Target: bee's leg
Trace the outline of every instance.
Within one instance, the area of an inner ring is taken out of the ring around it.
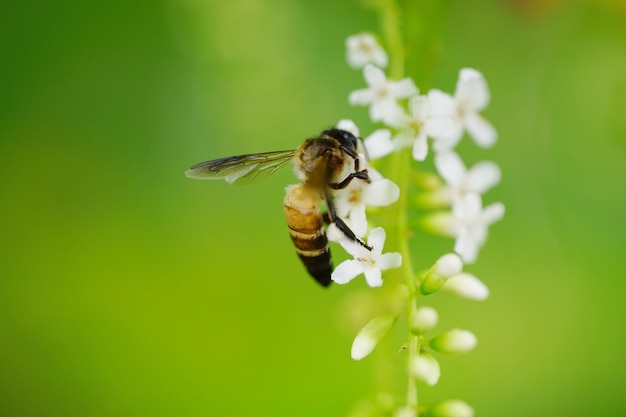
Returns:
[[[360,161],[358,153],[353,149],[342,145],[340,148],[346,154],[354,159],[354,166],[355,172],[361,172],[365,171],[366,173],[366,170],[361,171],[360,168]]]
[[[355,235],[354,233],[346,224],[341,218],[337,216],[333,201],[330,196],[327,190],[324,194],[324,198],[328,208],[328,212],[324,214],[329,218],[331,223],[334,223],[341,232],[349,239],[359,244],[364,247],[371,252],[372,247],[368,245]]]
[[[370,182],[370,178],[366,169],[364,170],[350,173],[346,178],[339,183],[332,183],[328,185],[333,189],[342,189],[347,187],[351,182],[355,178],[361,179],[367,181],[365,182]]]

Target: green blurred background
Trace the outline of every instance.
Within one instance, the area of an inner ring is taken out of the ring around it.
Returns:
[[[90,2],[63,0],[55,2],[4,2],[0,9],[0,381],[0,416],[341,416],[373,392],[372,371],[376,357],[355,363],[348,354],[357,324],[344,320],[346,299],[365,289],[363,282],[322,291],[304,272],[287,236],[282,211],[283,186],[295,181],[289,168],[253,188],[186,180],[182,171],[195,162],[227,155],[291,148],[341,118],[352,118],[369,131],[366,109],[347,106],[347,93],[364,85],[359,72],[348,69],[344,59],[344,39],[354,32],[379,29],[379,16],[358,1],[254,0],[179,0]],[[464,327],[479,335],[478,349],[461,357],[441,357],[442,378],[438,386],[420,388],[422,402],[460,397],[474,406],[480,416],[626,416],[625,376],[626,204],[626,7],[623,2],[493,1],[415,2],[438,60],[423,57],[430,76],[415,75],[423,92],[434,86],[452,93],[460,67],[481,69],[489,82],[493,101],[485,114],[499,130],[499,144],[489,152],[467,145],[466,160],[495,159],[503,170],[503,183],[484,198],[486,202],[503,201],[507,207],[506,219],[495,225],[477,264],[468,268],[490,286],[492,298],[481,304],[438,295],[443,328]],[[418,236],[414,240],[416,265],[424,268],[452,245],[452,241]],[[412,55],[413,68],[419,68],[420,56]],[[401,370],[397,370],[400,390],[405,382]]]

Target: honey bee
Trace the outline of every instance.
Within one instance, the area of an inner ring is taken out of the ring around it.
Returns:
[[[291,239],[300,258],[310,275],[320,284],[325,287],[330,286],[333,267],[330,250],[323,222],[333,223],[347,238],[360,244],[369,250],[372,249],[355,235],[342,219],[338,217],[332,197],[332,190],[345,189],[354,179],[371,182],[366,168],[362,168],[357,149],[358,143],[357,138],[348,131],[332,128],[305,140],[301,146],[294,150],[278,151],[234,156],[203,162],[193,166],[184,173],[189,178],[210,180],[223,179],[232,184],[241,184],[265,178],[292,160],[294,164],[294,170],[301,183],[287,188],[284,204],[284,211]],[[327,209],[326,213],[322,214],[319,201],[324,201]]]

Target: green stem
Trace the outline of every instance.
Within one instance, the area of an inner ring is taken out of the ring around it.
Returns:
[[[401,254],[403,259],[402,267],[397,274],[401,275],[395,282],[399,285],[403,282],[408,287],[410,295],[406,310],[408,315],[417,295],[416,280],[409,247],[408,198],[408,192],[410,185],[411,162],[412,157],[410,148],[393,153],[391,168],[389,176],[399,187],[401,191],[399,199],[394,205],[394,221],[389,231],[395,241],[396,248]],[[405,46],[402,36],[402,24],[400,7],[395,0],[380,0],[380,8],[382,15],[382,29],[388,48],[390,59],[389,77],[398,80],[404,77],[406,61]],[[418,413],[418,393],[417,380],[409,374],[408,379],[406,398],[407,406],[414,411],[416,417]],[[420,353],[420,343],[418,337],[409,332],[409,358]]]

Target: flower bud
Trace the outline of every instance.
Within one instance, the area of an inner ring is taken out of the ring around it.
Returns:
[[[429,352],[420,352],[419,354],[412,357],[409,361],[408,367],[410,374],[417,378],[419,380],[424,382],[430,386],[434,386],[438,381],[440,377],[440,367],[438,362]]]
[[[474,417],[474,412],[473,408],[463,401],[459,400],[448,400],[428,408],[425,413],[419,415],[426,417]]]
[[[365,327],[363,327],[355,338],[352,345],[351,354],[352,359],[356,360],[360,360],[369,355],[373,350],[379,341],[391,328],[394,324],[397,318],[397,315],[387,314],[383,314],[372,319]]]
[[[466,273],[463,272],[448,279],[441,289],[454,293],[464,298],[480,301],[485,300],[489,294],[489,290],[485,284],[472,274]]]
[[[421,219],[419,223],[422,228],[426,231],[433,234],[447,236],[455,236],[455,220],[453,214],[448,211],[438,211],[430,214]]]
[[[412,332],[416,334],[423,334],[430,330],[436,326],[438,322],[438,315],[435,309],[425,306],[417,308],[413,305],[408,318],[409,322],[409,327]]]
[[[424,295],[430,294],[440,289],[450,277],[460,274],[462,270],[463,264],[459,256],[453,253],[449,253],[440,257],[434,265],[425,275],[420,288],[420,292]]]
[[[454,329],[436,337],[431,340],[429,346],[438,352],[451,354],[468,352],[476,346],[477,342],[476,336],[470,331],[458,329]]]

